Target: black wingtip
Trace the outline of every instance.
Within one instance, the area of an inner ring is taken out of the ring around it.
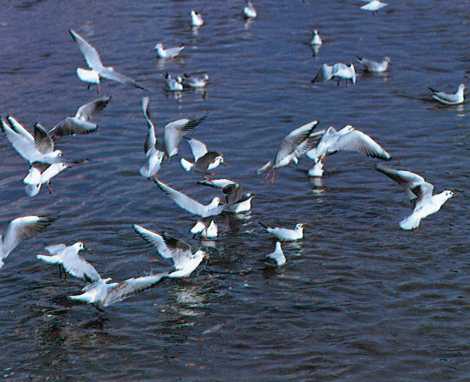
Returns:
[[[439,92],[437,90],[431,87],[428,87],[428,88],[431,92],[435,93]]]
[[[269,227],[267,225],[260,221],[258,222],[263,228],[267,229]]]

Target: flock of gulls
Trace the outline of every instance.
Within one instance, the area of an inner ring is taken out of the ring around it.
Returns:
[[[138,292],[151,287],[165,279],[188,278],[208,255],[203,246],[218,237],[216,217],[222,213],[243,214],[251,211],[254,194],[246,191],[240,184],[232,180],[214,178],[214,171],[225,162],[222,152],[210,150],[202,141],[190,136],[197,127],[204,122],[206,115],[172,121],[158,131],[151,117],[149,96],[142,99],[142,112],[147,125],[147,133],[144,144],[145,161],[139,171],[140,175],[151,180],[178,206],[197,218],[189,233],[201,237],[201,248],[196,248],[163,232],[155,232],[136,224],[132,226],[137,235],[152,245],[161,257],[172,262],[174,268],[166,272],[128,279],[120,282],[112,282],[111,278],[102,276],[80,253],[86,247],[81,241],[72,245],[56,244],[45,247],[46,254],[37,255],[37,259],[47,264],[59,266],[59,276],[68,274],[83,281],[85,285],[79,294],[68,297],[72,300],[92,304],[100,309],[122,300]],[[1,119],[1,130],[14,149],[27,163],[27,172],[24,178],[25,190],[30,197],[38,196],[44,184],[52,193],[51,180],[70,167],[81,165],[80,161],[68,161],[56,145],[69,136],[93,133],[99,128],[95,120],[110,101],[112,97],[102,96],[78,108],[75,116],[67,117],[49,129],[38,123],[34,124],[32,134],[13,114]],[[338,130],[333,127],[319,130],[320,122],[315,120],[288,132],[271,159],[256,172],[265,175],[266,181],[274,182],[281,168],[297,163],[304,156],[314,162],[307,175],[322,178],[327,157],[341,151],[352,151],[385,161],[391,160],[391,155],[375,140],[365,133],[349,125]],[[455,193],[447,190],[434,195],[434,187],[421,176],[409,171],[395,169],[378,163],[375,169],[405,188],[411,202],[412,213],[398,224],[404,231],[418,228],[422,219],[437,212]],[[165,163],[178,155],[180,145],[184,140],[189,145],[193,158],[179,158],[181,166],[186,172],[195,172],[201,175],[198,184],[216,189],[219,193],[209,204],[203,204],[159,179],[159,171]],[[89,42],[74,30],[69,33],[83,55],[88,68],[77,68],[76,73],[79,79],[100,92],[103,78],[145,90],[144,86],[110,66],[104,65],[98,52]],[[48,216],[26,216],[17,218],[10,222],[0,240],[0,269],[10,253],[23,241],[46,230],[56,219]],[[283,242],[302,240],[304,224],[299,223],[294,228],[272,226],[259,222],[264,230],[276,240],[274,251],[265,257],[274,266],[282,266],[287,262],[282,247]],[[356,84],[356,72],[353,64],[337,63],[333,65],[323,64],[312,82],[335,80],[340,85],[341,81]],[[180,91],[186,88],[203,88],[209,85],[208,73],[165,74],[165,81],[168,91]],[[432,89],[432,99],[447,105],[455,105],[464,102],[464,86],[462,83],[454,95]],[[358,56],[364,71],[379,73],[387,71],[391,61],[388,56],[379,62]],[[166,48],[160,41],[155,47],[157,58],[171,61],[183,52],[184,46]],[[201,28],[206,24],[201,13],[191,9],[190,20],[192,28]],[[375,13],[387,5],[377,0],[367,2],[361,9]],[[249,0],[243,9],[244,18],[251,19],[257,18],[257,11]],[[317,51],[323,42],[318,30],[314,30],[311,42],[312,48]]]

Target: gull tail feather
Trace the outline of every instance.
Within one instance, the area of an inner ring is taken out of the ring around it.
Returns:
[[[404,230],[413,230],[418,228],[420,224],[421,218],[413,214],[408,217],[404,219],[400,222],[400,228]]]
[[[258,175],[266,172],[272,168],[273,166],[272,161],[267,162],[267,163],[257,170],[257,173]]]

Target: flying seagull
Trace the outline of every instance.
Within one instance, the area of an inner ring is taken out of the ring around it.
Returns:
[[[390,178],[405,188],[409,197],[414,202],[414,206],[412,214],[400,222],[400,227],[404,230],[412,230],[418,228],[422,219],[439,211],[446,201],[454,196],[454,192],[447,190],[437,194],[433,195],[434,186],[426,181],[423,177],[409,171],[399,170],[393,169],[377,163],[376,169]]]
[[[224,206],[220,204],[220,197],[214,197],[209,205],[204,205],[191,198],[183,193],[176,190],[170,187],[164,183],[154,178],[155,183],[159,186],[159,188],[167,194],[178,206],[192,214],[205,218],[218,215],[224,210]]]
[[[193,250],[190,245],[181,240],[176,239],[164,233],[160,234],[149,230],[139,225],[133,225],[135,231],[145,240],[154,246],[162,258],[172,260],[174,267],[174,271],[168,274],[168,278],[182,278],[189,277],[191,274],[207,256],[206,251],[198,250],[193,253]]]
[[[23,182],[25,183],[25,190],[28,196],[33,197],[37,195],[40,191],[43,184],[47,184],[50,194],[52,191],[51,182],[53,178],[72,165],[71,163],[61,162],[50,164],[36,163],[32,164],[29,170],[28,175],[24,178]]]
[[[281,227],[272,227],[268,226],[261,222],[259,224],[269,233],[280,241],[294,241],[298,240],[303,239],[303,232],[304,224],[300,223],[296,225],[294,229],[290,229]]]
[[[159,143],[157,142],[155,125],[153,123],[151,119],[149,108],[149,104],[150,100],[149,97],[143,97],[142,102],[142,107],[144,115],[148,128],[147,134],[144,145],[144,149],[146,160],[145,165],[140,169],[140,173],[143,177],[150,178],[156,175],[160,169],[165,153],[164,151],[160,149]]]
[[[111,99],[112,98],[108,96],[98,98],[79,107],[74,117],[67,117],[56,125],[49,131],[49,135],[55,140],[64,136],[80,134],[88,134],[94,132],[98,129],[98,125],[93,121],[100,112],[106,108]]]
[[[99,54],[95,48],[81,36],[70,28],[69,32],[73,40],[77,43],[80,50],[90,70],[79,68],[77,70],[78,77],[83,81],[90,84],[95,84],[99,86],[101,78],[116,81],[123,84],[128,84],[141,89],[146,89],[132,79],[118,72],[111,66],[104,66],[102,62]]]
[[[322,176],[324,163],[326,157],[340,151],[353,151],[361,153],[367,156],[384,160],[391,160],[390,154],[386,151],[375,141],[369,136],[349,125],[338,131],[333,127],[329,127],[318,142],[317,146],[308,152],[306,156],[315,161],[315,165],[309,172],[309,176]]]
[[[13,250],[24,240],[32,237],[39,233],[44,231],[55,219],[50,217],[30,216],[26,216],[17,218],[10,222],[3,234],[4,235],[0,235],[0,268],[4,266],[4,261]]]
[[[170,158],[174,156],[178,153],[178,147],[182,139],[185,135],[196,127],[207,118],[207,114],[199,118],[187,119],[188,118],[181,119],[168,123],[164,128],[164,141],[165,145],[166,155]]]
[[[74,277],[78,278],[90,283],[99,281],[101,277],[94,267],[81,256],[78,253],[86,248],[82,242],[77,242],[69,247],[64,244],[59,244],[45,247],[45,250],[51,255],[36,255],[37,259],[49,264],[54,264],[63,268],[68,273]]]
[[[266,177],[271,179],[272,183],[275,178],[275,170],[293,163],[297,164],[300,157],[313,148],[316,143],[323,133],[325,131],[312,132],[319,123],[318,121],[312,121],[290,132],[282,141],[274,157],[274,160],[269,161],[257,171],[259,174],[267,172]]]
[[[188,172],[193,170],[199,172],[206,173],[210,172],[219,166],[219,165],[224,163],[224,159],[222,154],[214,151],[208,151],[207,146],[202,142],[198,140],[193,138],[187,140],[192,152],[194,159],[194,163],[187,160],[183,158],[180,161],[182,167]]]
[[[213,188],[222,189],[229,185],[237,183],[233,181],[228,179],[214,179],[207,177],[206,176],[203,180],[199,180],[197,183],[199,184],[208,186]]]
[[[441,103],[447,105],[456,105],[460,104],[464,102],[464,94],[465,86],[462,82],[462,84],[460,84],[456,93],[452,94],[450,94],[436,90],[432,88],[428,88],[433,94],[432,93],[432,98]]]
[[[55,150],[54,142],[51,137],[43,126],[37,123],[34,125],[34,137],[12,116],[8,116],[5,121],[2,117],[1,123],[2,129],[8,139],[19,155],[31,165],[36,162],[53,164],[61,161],[62,153],[60,150]]]
[[[251,193],[244,192],[243,188],[237,183],[233,183],[225,186],[222,190],[225,196],[224,211],[235,213],[242,213],[247,212],[251,210],[251,202],[255,195]]]

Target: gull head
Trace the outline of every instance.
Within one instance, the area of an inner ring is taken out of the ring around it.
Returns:
[[[83,242],[77,242],[73,245],[77,251],[80,251],[85,249],[85,246]]]
[[[302,232],[303,232],[304,224],[302,223],[298,223],[300,224],[296,224],[295,228],[296,232],[298,230]]]
[[[163,44],[160,42],[156,44],[155,47],[156,50],[162,50],[163,48]],[[165,74],[168,75],[168,74],[169,73]]]
[[[460,92],[463,92],[465,89],[465,85],[462,83],[461,83],[458,88],[459,93]]]
[[[384,62],[389,63],[391,62],[391,58],[389,56],[385,56],[384,58]]]
[[[455,193],[454,192],[449,190],[446,190],[442,193],[445,199],[446,200],[450,199],[455,196]]]
[[[224,159],[222,155],[217,155],[219,156],[216,156],[214,160],[214,164],[217,166],[221,164],[224,164]]]

